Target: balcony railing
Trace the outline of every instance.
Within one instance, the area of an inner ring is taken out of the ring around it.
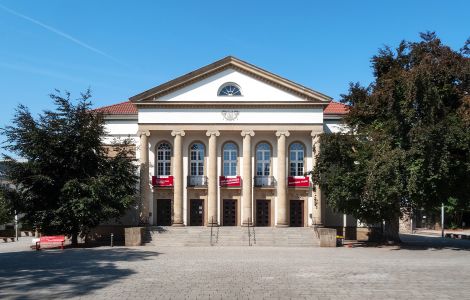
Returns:
[[[174,177],[170,175],[168,176],[152,176],[152,185],[156,187],[173,187],[174,183],[173,178]]]
[[[207,186],[207,177],[205,176],[188,176],[187,179],[187,186],[192,187],[202,187]]]
[[[257,187],[274,187],[275,183],[274,178],[273,176],[255,176],[254,179],[254,186]]]

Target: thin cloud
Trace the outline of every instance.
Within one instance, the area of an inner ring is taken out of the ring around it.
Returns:
[[[30,65],[20,64],[14,64],[0,61],[0,68],[4,68],[22,72],[44,76],[50,77],[58,79],[65,80],[82,84],[86,84],[90,82],[86,79],[76,77],[73,77],[63,73],[57,72],[42,68],[38,68]],[[107,84],[100,82],[93,82],[93,87],[100,87],[109,88],[115,90],[121,89],[121,87]]]
[[[0,4],[0,8],[9,13],[23,19],[31,22],[43,28],[64,38],[80,46],[93,52],[103,56],[114,61],[115,62],[124,66],[127,66],[110,55],[94,47],[75,38],[55,28],[25,15],[17,12],[11,9]]]
[[[84,80],[79,78],[68,76],[68,75],[44,69],[33,67],[28,65],[14,64],[6,62],[1,62],[0,60],[0,68],[6,68],[18,71],[30,73],[44,76],[53,77],[59,79],[67,80],[81,83],[85,82]]]

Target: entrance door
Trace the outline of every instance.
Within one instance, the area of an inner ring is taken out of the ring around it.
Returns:
[[[303,200],[291,200],[290,203],[290,226],[295,227],[300,227],[304,226],[303,217]]]
[[[270,200],[257,200],[256,203],[256,226],[270,226]]]
[[[171,226],[171,199],[157,199],[157,210],[156,214],[157,220],[157,225],[160,226]]]
[[[232,199],[224,199],[223,202],[223,225],[226,226],[236,226],[237,212],[237,201]]]
[[[191,199],[190,202],[190,226],[203,226],[204,220],[204,200],[200,199]]]

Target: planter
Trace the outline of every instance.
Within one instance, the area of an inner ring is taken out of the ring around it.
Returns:
[[[143,244],[144,232],[144,227],[132,227],[130,228],[125,228],[125,246],[140,246]]]
[[[320,247],[336,247],[337,245],[337,233],[336,229],[332,228],[318,228],[318,230],[320,238]]]

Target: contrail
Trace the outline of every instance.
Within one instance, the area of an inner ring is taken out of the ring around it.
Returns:
[[[62,37],[91,51],[108,58],[115,62],[125,66],[125,65],[113,57],[102,51],[83,42],[57,29],[41,22],[32,18],[17,12],[11,9],[0,4],[0,8],[11,14],[31,22],[41,27]]]

